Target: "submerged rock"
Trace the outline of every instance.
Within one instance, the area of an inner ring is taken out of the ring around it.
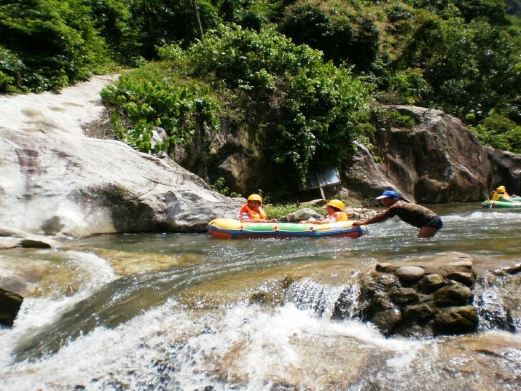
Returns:
[[[23,301],[23,297],[15,293],[0,288],[0,325],[8,326],[12,326],[20,308]]]

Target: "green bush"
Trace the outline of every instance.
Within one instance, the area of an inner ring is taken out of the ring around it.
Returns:
[[[207,128],[217,129],[219,125],[219,110],[220,102],[207,85],[195,80],[184,80],[170,72],[170,68],[157,63],[151,63],[133,72],[122,76],[116,84],[106,87],[102,92],[102,97],[105,103],[113,106],[118,109],[113,121],[117,135],[123,140],[141,151],[158,153],[167,150],[174,145],[181,145],[189,143],[197,132],[203,131]],[[152,140],[153,132],[156,127],[163,128],[168,136],[157,142]],[[127,122],[131,126],[124,126]]]
[[[263,132],[260,136],[264,154],[277,166],[284,167],[297,182],[305,180],[310,167],[319,164],[329,164],[338,165],[345,156],[346,149],[357,136],[359,123],[364,122],[367,114],[368,86],[352,76],[347,69],[335,67],[332,63],[324,63],[320,52],[311,49],[305,45],[296,45],[287,38],[270,29],[265,29],[259,32],[237,28],[222,28],[205,38],[204,42],[192,46],[188,52],[192,65],[192,75],[212,81],[216,87],[224,82],[226,88],[241,92],[247,99],[245,108],[257,121],[256,127]]]
[[[0,5],[0,47],[0,71],[5,75],[2,92],[13,90],[31,90],[35,91],[61,88],[65,85],[86,78],[110,62],[104,41],[98,34],[90,18],[89,9],[82,0],[14,0]]]
[[[232,118],[237,111],[244,115],[225,122],[241,121],[237,128],[248,129],[255,135],[253,142],[257,143],[274,171],[280,173],[281,188],[295,188],[306,178],[309,167],[328,164],[338,165],[345,158],[352,141],[360,135],[363,123],[367,120],[369,89],[362,81],[352,76],[349,71],[324,62],[319,52],[302,45],[295,45],[286,37],[270,29],[265,29],[258,32],[236,26],[208,33],[203,42],[198,42],[185,51],[174,45],[161,48],[158,52],[165,62],[157,64],[150,64],[121,78],[115,86],[107,88],[103,93],[105,101],[115,105],[123,116],[121,124],[127,123],[127,131],[120,132],[131,144],[143,150],[163,150],[174,144],[189,142],[203,122],[205,128],[216,130],[222,117]],[[167,131],[169,139],[155,148],[149,141],[154,126],[161,126]]]
[[[478,125],[471,128],[478,136],[482,142],[495,148],[514,152],[521,153],[521,126],[504,116],[493,111]]]
[[[289,37],[297,44],[306,44],[323,52],[326,59],[334,61],[336,65],[346,62],[355,66],[357,72],[368,71],[377,57],[379,40],[379,30],[370,18],[365,16],[365,11],[356,10],[348,3],[312,1],[304,3],[300,2],[288,8],[284,18],[280,24],[280,31]]]

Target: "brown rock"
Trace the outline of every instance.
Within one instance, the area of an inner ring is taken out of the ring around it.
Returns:
[[[413,321],[418,321],[420,324],[429,320],[437,314],[438,310],[432,303],[421,303],[407,306],[403,311],[404,318]]]
[[[400,305],[417,302],[419,298],[417,291],[413,288],[394,288],[389,292],[391,300],[395,303]]]
[[[448,307],[439,312],[435,317],[433,323],[435,333],[439,335],[441,334],[446,335],[467,333],[476,331],[478,326],[478,314],[475,308],[470,305],[459,307]]]
[[[456,281],[461,283],[469,287],[473,285],[475,281],[475,277],[473,273],[471,272],[466,272],[457,271],[447,274],[447,279]]]
[[[425,272],[423,268],[416,266],[403,266],[396,269],[395,275],[402,281],[411,283],[420,280],[424,276]]]
[[[419,282],[419,287],[421,292],[423,293],[427,293],[428,294],[433,292],[442,287],[445,283],[444,277],[439,274],[428,274],[423,277]]]
[[[441,288],[434,292],[433,296],[435,304],[439,307],[446,307],[462,305],[468,304],[472,298],[472,291],[466,286],[460,283],[451,281],[451,283]]]
[[[400,266],[395,264],[387,263],[378,263],[375,268],[377,270],[376,271],[384,273],[394,273]]]
[[[393,308],[377,312],[371,317],[370,321],[376,325],[383,333],[387,334],[391,334],[393,330],[396,326],[402,319],[402,315],[400,311],[396,308]]]

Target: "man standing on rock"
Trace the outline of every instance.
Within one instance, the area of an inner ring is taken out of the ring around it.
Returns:
[[[383,213],[379,214],[372,218],[365,220],[354,221],[352,225],[364,225],[382,222],[397,215],[402,221],[419,228],[418,238],[425,238],[434,236],[443,224],[441,219],[431,210],[422,206],[402,200],[399,194],[392,190],[386,190],[377,198],[382,206],[389,208]]]

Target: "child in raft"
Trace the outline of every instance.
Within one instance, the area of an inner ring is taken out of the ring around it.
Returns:
[[[247,202],[242,206],[240,212],[240,222],[277,222],[277,219],[267,219],[267,215],[261,206],[262,204],[262,199],[260,195],[256,194],[252,194],[247,198]]]

